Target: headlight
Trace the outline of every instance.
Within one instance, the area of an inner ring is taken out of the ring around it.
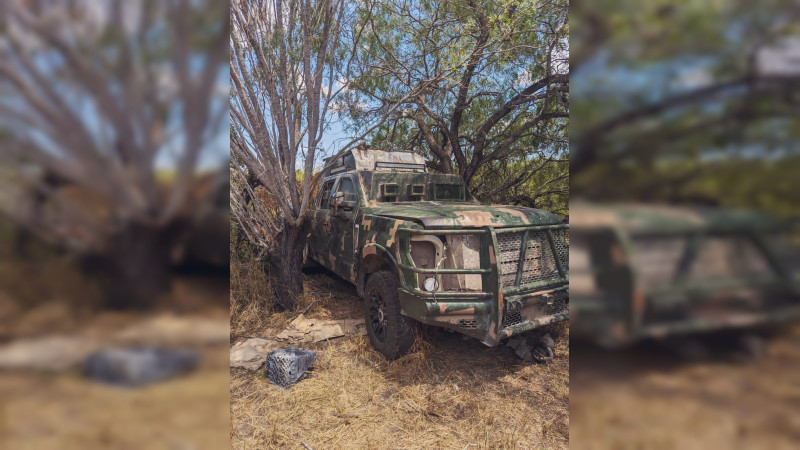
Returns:
[[[441,266],[443,255],[444,245],[438,237],[430,235],[422,235],[418,236],[413,236],[410,245],[410,254],[415,266],[419,268],[432,269]],[[427,274],[418,274],[419,288],[430,292],[439,289],[439,281]],[[434,279],[429,284],[430,278]],[[422,277],[428,277],[427,279]]]
[[[467,234],[465,235],[422,235],[412,236],[410,244],[410,255],[416,267],[427,269],[481,269],[480,260],[481,237],[477,235]],[[419,289],[429,292],[440,291],[482,291],[482,274],[444,274],[436,275],[419,273],[418,277]]]
[[[431,292],[439,289],[439,285],[438,281],[434,278],[432,276],[431,278],[427,278],[424,282],[424,286],[425,290]]]

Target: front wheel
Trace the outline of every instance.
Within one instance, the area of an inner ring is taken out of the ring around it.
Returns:
[[[388,359],[395,359],[407,353],[413,344],[416,336],[416,322],[402,314],[399,300],[397,276],[388,271],[380,271],[370,275],[367,281],[364,293],[364,314],[371,345]]]

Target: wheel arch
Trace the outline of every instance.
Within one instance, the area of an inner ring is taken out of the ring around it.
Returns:
[[[379,244],[375,243],[368,243],[360,250],[359,267],[356,282],[357,292],[359,296],[363,296],[368,276],[373,273],[383,270],[386,270],[396,274],[399,281],[400,275],[396,260],[390,252],[386,248]]]

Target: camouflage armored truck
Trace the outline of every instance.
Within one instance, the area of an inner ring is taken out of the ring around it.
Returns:
[[[415,321],[456,331],[478,339],[488,346],[494,346],[504,339],[552,322],[568,319],[568,225],[552,213],[531,208],[483,205],[472,198],[460,176],[427,172],[424,160],[417,154],[369,149],[354,149],[338,159],[325,174],[316,200],[308,248],[310,258],[355,285],[364,302],[364,312],[369,338],[373,347],[388,358],[395,358],[408,351],[414,340],[412,329]]]
[[[800,268],[797,249],[792,243],[791,227],[775,219],[750,211],[707,208],[683,208],[627,204],[597,205],[572,201],[570,207],[572,276],[570,287],[572,313],[570,327],[571,336],[587,338],[607,347],[623,346],[647,338],[659,339],[692,336],[725,330],[740,332],[800,319]]]

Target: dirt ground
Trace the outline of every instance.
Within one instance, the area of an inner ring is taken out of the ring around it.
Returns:
[[[571,350],[570,437],[571,447],[577,449],[699,449],[718,448],[741,449],[800,449],[800,325],[782,330],[768,341],[765,357],[744,363],[717,358],[698,362],[685,361],[661,345],[643,344],[624,351],[604,351],[585,343],[574,342]]]
[[[474,340],[465,340],[457,334],[434,330],[423,340],[419,340],[409,355],[390,363],[370,348],[367,336],[349,336],[309,345],[319,355],[311,376],[285,391],[269,383],[261,372],[231,369],[231,446],[238,449],[301,448],[303,442],[314,448],[349,448],[370,449],[393,448],[516,448],[568,448],[569,421],[569,352],[568,327],[563,324],[549,329],[556,336],[556,358],[548,364],[524,363],[506,346],[488,348]],[[310,317],[331,318],[361,317],[361,301],[356,295],[354,287],[326,272],[306,274],[306,294],[301,307],[313,303],[306,315]],[[232,342],[245,336],[270,336],[280,331],[298,312],[258,316],[255,311],[235,307],[232,316]]]
[[[64,372],[10,370],[0,372],[0,449],[219,449],[228,445],[229,403],[228,346],[224,336],[222,341],[182,344],[182,348],[192,348],[202,353],[201,364],[195,371],[177,378],[138,388],[120,388],[96,383],[84,377],[77,367]],[[52,336],[76,336],[100,339],[162,317],[177,317],[184,323],[200,317],[204,324],[228,324],[227,292],[227,277],[182,277],[175,280],[172,292],[157,310],[136,312],[112,312],[96,310],[92,290],[73,273],[61,267],[59,282],[36,277],[47,275],[41,263],[26,265],[3,262],[0,268],[0,302],[0,344],[11,343],[17,339],[34,339]],[[23,283],[9,283],[14,279],[27,281]],[[64,290],[68,285],[75,290]]]
[[[33,373],[4,373],[0,375],[0,448],[16,449],[218,449],[227,446],[228,392],[224,387],[228,382],[226,347],[203,351],[204,364],[197,370],[186,376],[135,389],[126,389],[98,384],[87,380],[78,373],[53,374]]]

